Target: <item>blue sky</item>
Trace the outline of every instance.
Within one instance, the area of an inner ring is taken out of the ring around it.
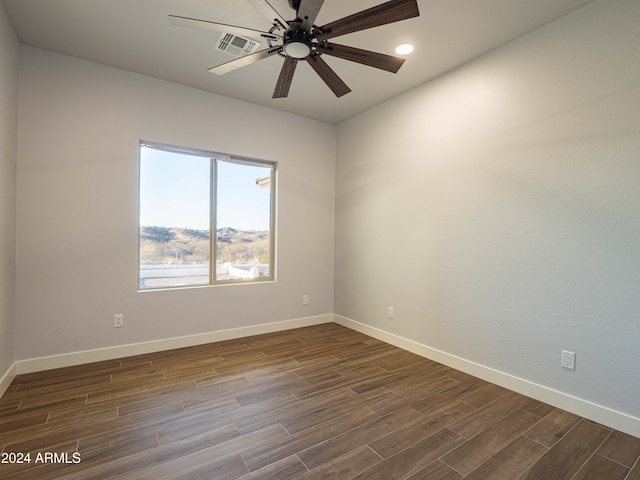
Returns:
[[[209,229],[210,177],[210,160],[202,157],[162,151],[151,148],[141,147],[140,152],[140,225],[200,229]],[[249,166],[222,161],[218,163],[218,201],[217,224],[218,228],[231,227],[242,230],[269,230],[270,188],[259,188],[254,181],[270,174],[270,168]]]

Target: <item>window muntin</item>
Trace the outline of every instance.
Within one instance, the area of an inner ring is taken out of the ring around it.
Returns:
[[[274,280],[275,238],[275,163],[165,145],[140,143],[139,233],[139,290],[218,284],[254,282]]]

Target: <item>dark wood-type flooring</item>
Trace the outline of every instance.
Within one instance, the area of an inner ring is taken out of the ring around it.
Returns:
[[[511,480],[640,480],[640,440],[410,353],[335,324],[324,325],[18,376],[0,401],[0,448],[5,459],[16,458],[8,453],[31,453],[31,464],[0,464],[1,479],[121,479],[308,480],[312,479],[359,480]],[[45,452],[58,455],[52,460],[74,462],[73,452],[80,463],[43,463]]]

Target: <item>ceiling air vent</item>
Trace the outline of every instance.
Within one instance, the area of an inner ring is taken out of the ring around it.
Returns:
[[[248,38],[226,33],[222,33],[216,45],[216,49],[217,49],[235,57],[242,57],[255,52],[261,43]]]

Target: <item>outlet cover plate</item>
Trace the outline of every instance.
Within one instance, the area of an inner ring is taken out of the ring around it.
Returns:
[[[562,350],[562,355],[561,366],[568,369],[575,370],[575,353],[570,351]]]

